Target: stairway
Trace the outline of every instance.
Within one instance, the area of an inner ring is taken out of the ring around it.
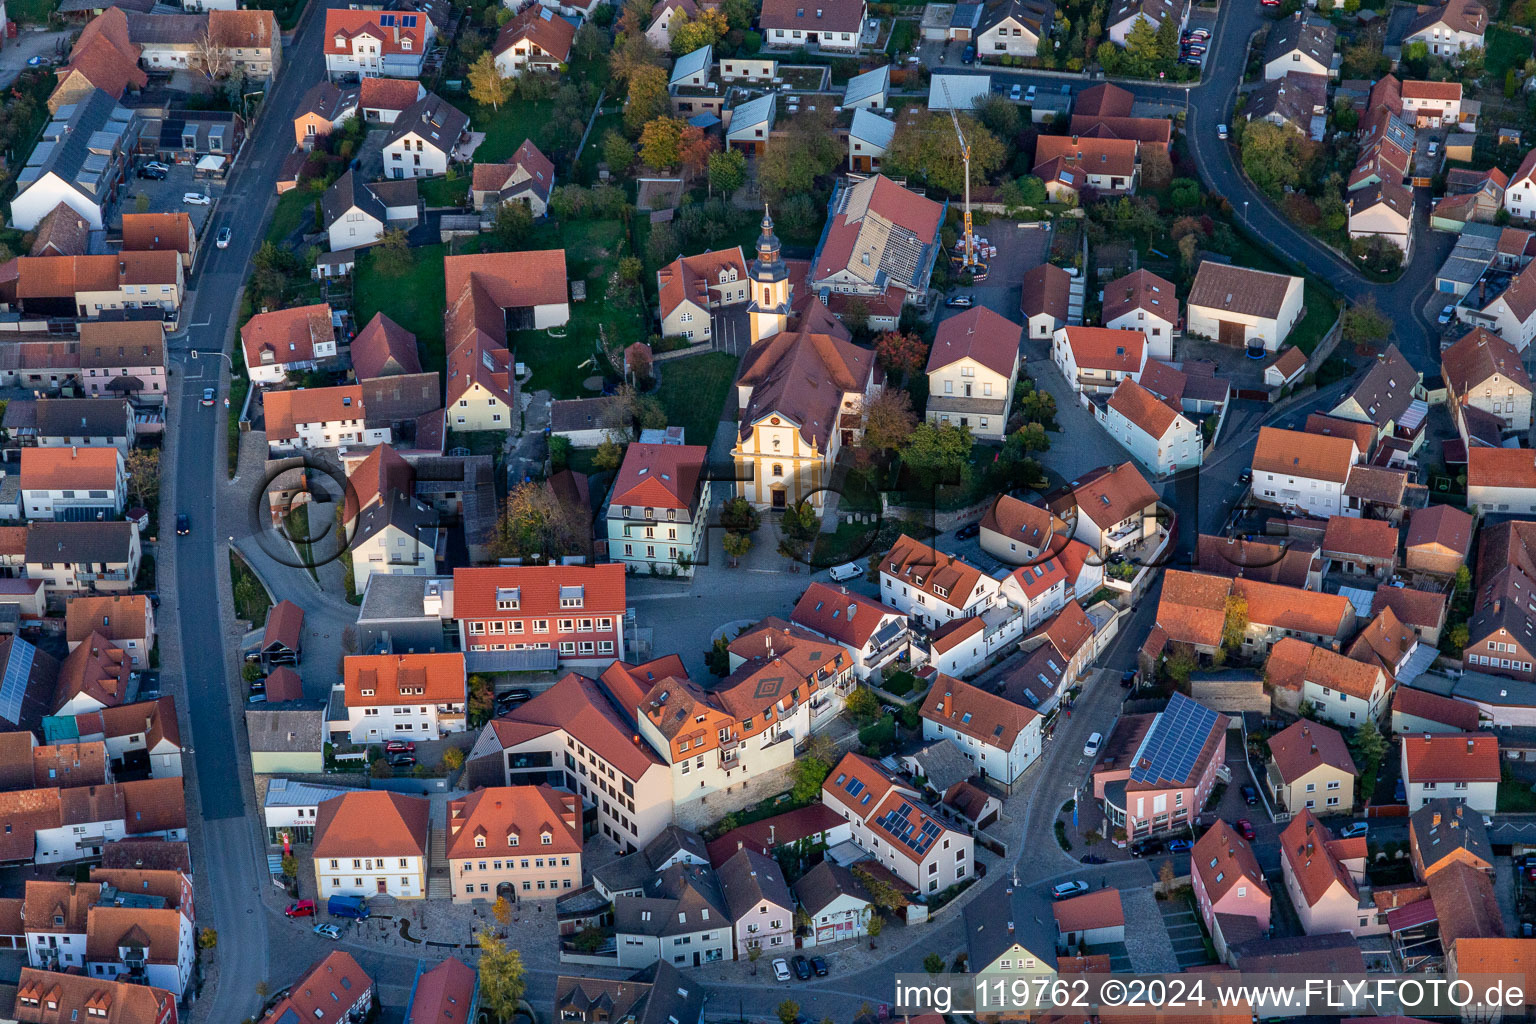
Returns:
[[[453,894],[452,883],[446,856],[445,830],[438,828],[431,828],[430,833],[428,873],[426,894],[428,899],[451,899]]]

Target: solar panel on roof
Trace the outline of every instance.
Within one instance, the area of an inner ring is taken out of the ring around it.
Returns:
[[[1158,716],[1137,754],[1130,773],[1130,781],[1152,783],[1164,780],[1186,781],[1218,718],[1216,712],[1181,694],[1175,694],[1166,709]]]
[[[850,796],[857,796],[863,791],[865,787],[863,782],[857,778],[850,778],[846,784],[845,788]]]
[[[13,640],[3,677],[0,681],[0,717],[12,723],[20,724],[23,704],[36,649],[28,642]]]

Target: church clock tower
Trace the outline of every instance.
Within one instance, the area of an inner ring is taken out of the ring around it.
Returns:
[[[762,232],[756,244],[756,254],[749,271],[751,282],[751,302],[748,309],[752,344],[757,344],[784,331],[791,312],[791,291],[788,269],[781,256],[780,243],[773,231],[773,223],[766,206],[761,224]]]

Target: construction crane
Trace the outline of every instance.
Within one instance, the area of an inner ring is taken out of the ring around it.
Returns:
[[[962,265],[963,269],[984,276],[987,268],[977,259],[970,194],[970,147],[963,133],[949,90],[947,78],[941,78],[941,84],[952,123],[959,143],[961,155],[965,166],[965,181],[963,217],[964,223],[964,255]]]

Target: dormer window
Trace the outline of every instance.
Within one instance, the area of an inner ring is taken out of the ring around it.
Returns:
[[[486,841],[484,836],[475,836],[475,847],[478,849],[484,849],[486,846]]]
[[[508,847],[517,847],[519,844],[519,837],[514,833],[509,833],[507,837]]]
[[[552,835],[546,831],[545,833],[541,833],[541,845],[552,845]]]

